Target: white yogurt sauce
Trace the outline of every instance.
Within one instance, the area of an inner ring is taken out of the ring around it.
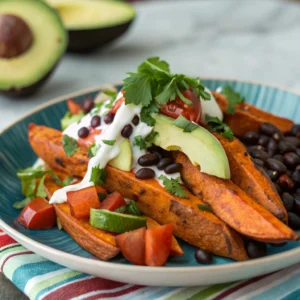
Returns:
[[[202,114],[201,119],[204,124],[206,124],[205,119],[205,115],[208,115],[212,117],[216,117],[219,118],[220,121],[223,121],[223,113],[216,101],[214,97],[209,89],[205,88],[205,91],[209,93],[211,97],[211,100],[205,101],[204,99],[200,98],[202,110]]]
[[[102,129],[102,133],[95,137],[95,144],[100,146],[100,147],[95,156],[90,159],[87,172],[81,182],[77,184],[67,186],[56,191],[50,199],[50,204],[59,203],[63,203],[67,201],[67,192],[79,190],[94,185],[94,183],[90,181],[92,170],[95,167],[105,168],[108,162],[117,156],[120,151],[120,145],[124,139],[121,134],[121,132],[125,125],[132,124],[133,128],[133,131],[129,139],[131,144],[132,154],[132,169],[135,174],[141,167],[137,162],[140,156],[146,154],[146,150],[141,150],[138,146],[134,145],[134,138],[140,135],[143,139],[152,131],[153,127],[147,125],[147,124],[140,121],[138,125],[134,126],[131,122],[134,116],[137,115],[140,119],[140,115],[142,107],[140,106],[130,104],[126,106],[124,102],[116,113],[113,123],[107,125],[102,121],[100,126],[95,129]],[[103,116],[110,110],[104,107],[110,101],[106,101],[97,113],[93,110],[78,122],[72,124],[67,127],[63,133],[77,140],[78,138],[78,130],[83,127],[90,127],[90,123],[93,116],[96,115]],[[223,119],[223,115],[210,91],[207,89],[205,90],[211,94],[211,101],[206,101],[200,99],[202,106],[202,117],[208,114],[211,116],[216,116],[221,120]],[[161,175],[163,175],[170,179],[174,179],[179,178],[181,183],[180,173],[167,174],[162,170],[158,170],[157,166],[148,167],[155,171],[155,178],[163,186],[162,181],[158,179]],[[104,144],[101,140],[116,140],[115,144],[111,146]],[[121,92],[117,96],[116,101],[123,96]]]

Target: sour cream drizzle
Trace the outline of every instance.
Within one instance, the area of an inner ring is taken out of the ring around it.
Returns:
[[[152,131],[153,127],[149,126],[145,123],[141,122],[141,120],[137,126],[132,125],[132,120],[136,115],[140,118],[142,107],[138,105],[125,105],[124,102],[118,110],[112,123],[108,125],[103,122],[97,129],[102,129],[102,133],[95,137],[95,144],[100,147],[95,156],[90,159],[87,172],[81,182],[77,184],[67,186],[56,191],[50,199],[50,204],[59,203],[63,203],[67,201],[67,192],[79,190],[94,185],[94,183],[90,181],[93,167],[105,168],[109,161],[116,157],[120,152],[120,145],[124,140],[121,134],[121,132],[125,125],[130,124],[133,126],[133,131],[130,137],[130,141],[132,152],[132,170],[135,174],[141,167],[138,163],[138,158],[147,153],[147,151],[136,146],[133,139],[137,136],[142,136],[143,139]],[[63,133],[77,140],[78,138],[78,130],[83,127],[89,127],[92,117],[96,115],[102,116],[106,114],[108,110],[105,106],[110,101],[106,101],[97,113],[95,109],[85,116],[79,121],[69,125]],[[221,111],[212,95],[210,101],[200,100],[202,104],[202,117],[207,113],[211,116],[216,116],[222,120],[223,116]],[[158,179],[160,175],[163,175],[170,179],[180,178],[180,173],[167,174],[163,171],[159,169],[155,166],[150,167],[155,173],[155,178],[162,186],[162,181]],[[116,140],[115,144],[111,146],[103,143],[102,140]],[[123,96],[121,92],[117,96],[116,100]]]

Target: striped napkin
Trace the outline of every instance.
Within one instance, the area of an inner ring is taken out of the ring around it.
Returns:
[[[0,229],[0,271],[31,299],[37,299],[52,300],[61,299],[65,300],[70,299],[120,299],[124,300],[153,299],[170,299],[174,300],[189,299],[244,299],[267,300],[285,299],[292,300],[300,300],[300,263],[280,271],[248,280],[244,281],[208,286],[182,288],[152,287],[146,287],[116,282],[88,275],[69,269],[45,259],[38,255],[26,249],[15,241]]]

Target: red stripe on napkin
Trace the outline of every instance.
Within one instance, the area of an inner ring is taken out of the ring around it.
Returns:
[[[17,242],[11,238],[11,237],[7,235],[2,235],[4,236],[0,236],[0,247],[2,247],[12,244]]]

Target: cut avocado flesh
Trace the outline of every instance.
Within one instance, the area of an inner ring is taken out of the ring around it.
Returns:
[[[67,36],[61,20],[55,11],[45,3],[39,0],[0,0],[0,14],[10,14],[18,16],[27,23],[33,34],[33,42],[29,49],[20,55],[13,58],[0,58],[0,90],[4,91],[15,90],[20,90],[23,88],[27,88],[33,85],[37,88],[38,81],[44,82],[43,78],[47,77],[54,68],[65,51],[67,44]]]
[[[129,171],[131,170],[132,158],[132,154],[131,145],[129,139],[125,139],[120,145],[120,151],[119,155],[109,162],[108,164],[113,167],[124,171]]]
[[[123,2],[117,1],[104,0],[100,1],[90,0],[46,0],[48,4],[54,7],[58,12],[62,18],[66,28],[69,30],[80,30],[85,29],[87,30],[114,26],[125,23],[132,20],[135,16],[135,11],[132,6]]]
[[[192,163],[200,166],[201,172],[205,173],[226,179],[230,179],[230,171],[228,159],[222,146],[218,140],[207,130],[200,126],[191,132],[185,132],[180,128],[173,124],[174,120],[166,116],[158,114],[155,117],[156,122],[154,128],[155,131],[159,133],[154,140],[154,144],[166,150],[179,150],[186,154]]]
[[[135,17],[136,14],[134,8],[129,4],[119,1],[101,0],[103,1],[89,0],[46,0],[61,16],[69,35],[69,39],[68,50],[72,52],[85,52],[92,51],[103,46],[119,37],[127,31]]]

